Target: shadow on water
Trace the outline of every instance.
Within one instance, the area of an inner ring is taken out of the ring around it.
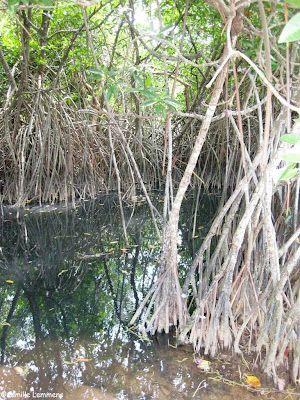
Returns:
[[[155,278],[160,252],[159,243],[147,208],[141,202],[127,204],[125,215],[128,224],[129,246],[125,245],[117,202],[115,198],[101,198],[96,201],[80,203],[74,210],[67,210],[62,207],[29,208],[18,212],[18,219],[11,210],[4,214],[1,222],[0,265],[1,274],[0,317],[1,328],[0,337],[1,353],[0,390],[11,393],[11,398],[117,399],[137,400],[158,399],[189,399],[193,398],[226,399],[228,388],[221,384],[207,385],[206,375],[195,368],[192,348],[185,346],[174,349],[174,338],[161,335],[151,338],[126,325]],[[186,203],[181,225],[179,249],[180,257],[180,270],[184,271],[209,226],[215,207],[211,198],[207,198],[200,209],[198,232],[195,238],[191,240],[193,224],[193,198]],[[232,394],[228,398],[241,397],[239,393]]]

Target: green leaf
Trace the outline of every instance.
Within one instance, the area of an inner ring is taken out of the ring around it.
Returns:
[[[282,159],[283,159],[288,162],[293,163],[300,163],[300,153],[298,152],[293,151],[286,153],[282,155]]]
[[[279,43],[282,43],[295,41],[300,39],[300,13],[298,13],[290,19],[290,20],[284,28],[281,34],[279,39]]]
[[[39,4],[43,6],[52,6],[53,4],[52,5],[52,0],[39,0]]]
[[[152,85],[152,81],[150,75],[148,75],[145,80],[145,87],[147,88],[151,86]]]
[[[105,76],[105,72],[101,69],[93,68],[89,68],[85,71],[87,71],[87,73],[95,78],[103,78],[101,77]]]
[[[13,17],[16,13],[16,11],[20,3],[20,0],[8,0],[8,10],[9,12]]]
[[[8,0],[8,7],[18,6],[20,4],[20,0]]]
[[[119,89],[117,85],[113,85],[113,93],[115,97],[117,97],[119,93],[120,90]]]
[[[109,87],[107,91],[106,97],[107,101],[111,101],[110,100],[112,96],[117,97],[117,96],[119,92],[119,90],[117,86],[115,85],[113,85]]]
[[[286,2],[287,3],[295,7],[299,7],[300,9],[300,0],[285,0]]]
[[[149,99],[144,101],[141,103],[142,108],[143,107],[145,107],[150,106],[157,103],[157,102],[158,101]]]
[[[165,116],[166,116],[166,110],[164,106],[161,104],[159,103],[155,105],[155,113],[160,116],[160,115]]]
[[[296,124],[296,122],[299,123],[300,123],[300,118],[295,119],[293,120]]]
[[[139,84],[142,88],[144,84],[143,79],[142,80],[139,76],[135,75],[134,74],[134,78],[138,84]]]
[[[173,25],[171,24],[164,26],[159,32],[158,34],[162,34],[162,33],[167,31],[173,28]]]
[[[108,70],[107,73],[107,75],[112,77],[116,75],[118,72],[118,70]]]
[[[132,93],[139,93],[144,89],[140,87],[136,87],[138,88],[131,88],[130,91]]]
[[[113,94],[113,90],[112,87],[109,87],[106,94],[106,98],[108,102],[109,102]]]
[[[157,101],[159,97],[158,94],[152,91],[148,90],[141,90],[140,93],[147,97],[154,98],[152,99],[157,99]]]
[[[161,99],[170,98],[170,95],[168,91],[167,92],[165,91],[161,91],[160,93],[160,97]]]
[[[172,108],[170,109],[175,109],[175,110],[182,105],[181,103],[176,100],[169,98],[167,98],[163,100],[165,104],[166,104],[170,107]]]
[[[291,168],[296,164],[292,164],[286,168],[280,176],[278,180],[278,181],[291,179],[292,178],[296,175],[297,175],[298,171],[299,171],[298,168]]]
[[[290,134],[285,134],[280,137],[280,139],[281,141],[292,144],[293,145],[295,145],[300,139],[296,135]]]

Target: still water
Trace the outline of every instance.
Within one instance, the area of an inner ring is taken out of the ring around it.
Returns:
[[[197,370],[192,348],[188,346],[177,347],[175,338],[171,335],[148,336],[136,327],[128,327],[128,323],[142,298],[155,280],[160,251],[158,239],[148,210],[143,201],[125,203],[125,214],[129,243],[125,243],[117,200],[111,196],[88,202],[82,202],[74,209],[67,209],[62,206],[30,207],[22,211],[4,210],[0,224],[0,273],[0,335],[1,357],[0,376],[0,398],[35,398],[147,400],[154,399],[249,399],[254,395],[239,387],[232,387],[211,378],[207,373]],[[180,269],[182,276],[210,224],[215,208],[214,200],[208,196],[200,199],[196,220],[194,215],[195,201],[192,197],[184,205],[179,238]],[[255,393],[256,398],[278,398],[270,395],[262,397]],[[229,362],[220,367],[229,369],[233,367]],[[159,209],[161,200],[157,195],[156,204]]]

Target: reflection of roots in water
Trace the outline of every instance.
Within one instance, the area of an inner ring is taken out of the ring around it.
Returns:
[[[71,387],[70,385],[66,385],[65,387],[63,399],[66,400],[81,400],[85,399],[90,400],[116,400],[116,398],[112,394],[106,393],[97,388],[84,385],[77,387]]]
[[[26,390],[26,384],[24,379],[21,375],[17,373],[15,369],[11,367],[1,366],[0,369],[0,394],[3,392],[8,392],[13,391],[20,392],[24,390]]]
[[[11,397],[14,398],[21,395],[23,398],[22,393],[30,393],[28,389],[27,384],[25,378],[20,375],[13,367],[0,366],[0,394],[6,393],[8,397],[11,391]],[[82,399],[91,400],[117,400],[112,394],[106,393],[97,388],[92,387],[84,385],[77,387],[73,387],[68,384],[59,388],[54,391],[61,395],[64,400],[84,400]],[[37,391],[34,395],[38,396]]]
[[[121,386],[125,388],[130,388],[131,394],[135,396],[143,392],[147,395],[151,395],[151,399],[158,399],[163,400],[168,398],[171,393],[172,387],[162,378],[157,373],[156,375],[157,381],[149,387],[145,387],[146,380],[143,373],[132,376],[128,373],[122,371],[122,376],[125,380]],[[59,385],[54,391],[65,400],[117,400],[117,397],[111,393],[103,391],[99,388],[86,385],[76,386],[75,387],[68,383]],[[0,393],[5,392],[11,392],[16,394],[29,393],[29,388],[25,378],[17,372],[15,368],[2,366],[0,369]],[[38,396],[39,392],[35,392],[33,396]],[[120,373],[120,370],[115,372]],[[49,390],[50,393],[53,392]]]

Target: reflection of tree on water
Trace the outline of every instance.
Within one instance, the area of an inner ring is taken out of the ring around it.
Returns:
[[[1,300],[5,306],[2,315],[6,312],[12,296],[16,295],[14,305],[9,315],[11,321],[14,315],[12,326],[2,327],[2,350],[5,344],[9,330],[16,341],[18,334],[17,328],[19,324],[25,340],[32,334],[38,339],[48,336],[58,336],[73,337],[79,335],[92,335],[94,331],[102,329],[115,319],[120,321],[129,319],[129,314],[136,308],[139,297],[147,290],[153,279],[156,270],[151,266],[151,277],[146,273],[147,267],[157,256],[157,248],[141,250],[142,240],[156,243],[157,239],[146,210],[137,209],[128,230],[130,234],[130,248],[123,242],[121,228],[119,224],[119,215],[110,203],[104,206],[93,203],[86,204],[82,207],[70,212],[33,214],[16,219],[6,220],[2,227],[3,235],[1,240],[2,254],[0,267],[4,279],[13,283],[2,282]],[[27,321],[30,311],[32,324]],[[128,307],[127,311],[121,312],[124,307]],[[14,291],[19,284],[18,292]]]
[[[5,363],[4,362],[5,356],[6,340],[7,338],[9,325],[14,313],[17,303],[18,300],[21,293],[21,289],[19,285],[16,290],[15,294],[11,303],[11,307],[10,308],[4,324],[2,328],[2,333],[0,341],[1,345],[1,364]]]
[[[133,216],[131,207],[125,208],[128,225],[129,246],[125,245],[117,207],[107,201],[105,206],[90,202],[70,212],[33,213],[18,219],[9,218],[2,226],[0,266],[3,280],[0,284],[2,309],[2,322],[6,320],[11,325],[3,325],[1,335],[2,362],[11,365],[29,365],[26,382],[38,391],[59,391],[67,382],[78,385],[99,386],[110,392],[118,392],[125,384],[130,394],[138,393],[140,385],[149,394],[159,390],[159,382],[168,371],[161,372],[158,360],[163,354],[161,349],[167,347],[165,340],[162,348],[161,337],[145,342],[141,341],[130,331],[124,332],[124,327],[151,286],[155,278],[159,256],[158,240],[147,210],[137,206]],[[186,244],[190,238],[189,219],[184,217],[181,235],[181,264],[185,268],[185,262],[191,255]],[[90,359],[89,363],[77,362],[77,358]],[[192,216],[188,206],[188,217]]]

